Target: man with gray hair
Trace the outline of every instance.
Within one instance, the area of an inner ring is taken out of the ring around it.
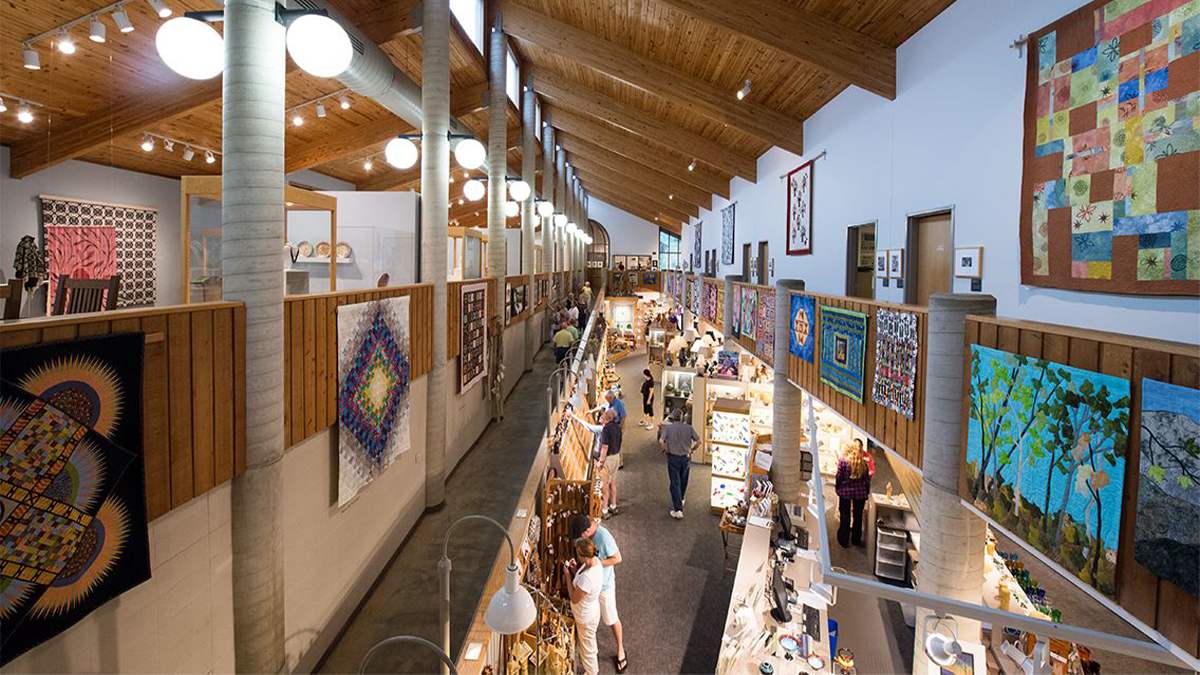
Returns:
[[[682,411],[676,407],[670,414],[668,423],[660,427],[658,438],[660,447],[667,457],[667,465],[672,505],[671,518],[682,519],[686,492],[690,470],[690,458],[698,444],[699,438],[691,424],[682,421]]]

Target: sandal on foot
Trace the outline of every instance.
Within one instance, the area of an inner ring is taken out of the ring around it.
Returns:
[[[620,659],[614,656],[614,662],[617,673],[623,673],[627,670],[628,666],[627,654],[625,659]]]

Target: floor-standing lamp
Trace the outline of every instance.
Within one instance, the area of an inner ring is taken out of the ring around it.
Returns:
[[[460,517],[447,529],[443,544],[443,555],[437,565],[441,590],[440,618],[442,637],[442,652],[450,654],[450,619],[451,605],[450,588],[451,562],[448,556],[448,547],[451,534],[459,524],[469,520],[478,520],[492,524],[503,533],[510,553],[510,562],[507,568],[505,585],[492,596],[485,614],[485,622],[494,631],[503,635],[511,635],[524,631],[537,617],[537,607],[530,593],[520,582],[513,542],[506,529],[497,521],[487,516],[473,514]],[[443,664],[443,675],[451,671]]]
[[[408,642],[423,645],[436,654],[443,663],[443,668],[454,675],[459,675],[455,665],[446,652],[427,639],[410,635],[398,635],[386,638],[373,645],[367,652],[360,663],[359,675],[364,675],[368,662],[375,652],[387,645],[402,642]]]

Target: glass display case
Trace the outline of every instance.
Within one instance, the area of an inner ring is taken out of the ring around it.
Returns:
[[[666,341],[666,329],[662,328],[652,328],[649,329],[648,342],[648,346],[652,347],[661,348],[665,347]]]
[[[632,334],[634,331],[635,308],[633,303],[619,303],[613,302],[611,312],[611,324],[612,328],[619,332]]]
[[[691,424],[694,418],[692,413],[695,373],[687,370],[676,370],[667,368],[663,370],[661,378],[662,386],[663,414],[665,419],[674,409],[682,410],[684,422]]]

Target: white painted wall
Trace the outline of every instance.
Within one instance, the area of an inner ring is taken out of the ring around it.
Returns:
[[[507,270],[505,275],[513,275],[522,273],[521,261],[522,249],[522,231],[519,229],[506,229],[506,252]]]
[[[610,255],[649,255],[658,252],[659,228],[657,224],[636,216],[593,197],[589,201],[589,218],[603,225],[610,237]]]
[[[289,183],[317,190],[346,191],[356,191],[356,184],[307,169],[288,173],[286,177]]]
[[[982,291],[997,297],[999,315],[1195,343],[1200,342],[1200,304],[1193,298],[1152,298],[1025,287],[1020,285],[1019,212],[1025,59],[1009,46],[1017,36],[1031,32],[1083,5],[1083,0],[1008,0],[999,12],[991,0],[959,0],[898,49],[898,96],[892,102],[852,86],[804,122],[806,158],[774,147],[758,159],[758,183],[733,179],[730,200],[737,202],[735,265],[719,267],[720,275],[740,273],[742,243],[767,239],[774,262],[774,278],[802,278],[813,291],[844,295],[846,227],[878,220],[877,248],[902,248],[908,214],[949,206],[954,207],[955,246],[984,246]],[[814,164],[814,255],[785,256],[786,193],[780,175],[823,151],[828,154]],[[730,202],[714,195],[712,212],[702,211],[704,249],[720,248],[720,209]],[[902,291],[877,285],[877,298],[900,302]],[[693,227],[685,227],[682,251],[692,252]],[[956,280],[955,291],[968,292],[968,280]]]
[[[232,577],[232,550],[230,526],[231,487],[228,482],[149,523],[151,579],[107,603],[64,632],[6,665],[5,672],[20,673],[104,672],[109,673],[222,673],[234,671]]]
[[[113,168],[94,163],[71,160],[49,168],[22,179],[10,178],[10,147],[0,145],[0,267],[6,280],[13,275],[12,264],[17,243],[26,234],[33,234],[41,244],[39,194],[45,194],[150,207],[158,210],[158,232],[156,240],[157,305],[179,304],[182,299],[181,265],[180,184],[178,180]]]

